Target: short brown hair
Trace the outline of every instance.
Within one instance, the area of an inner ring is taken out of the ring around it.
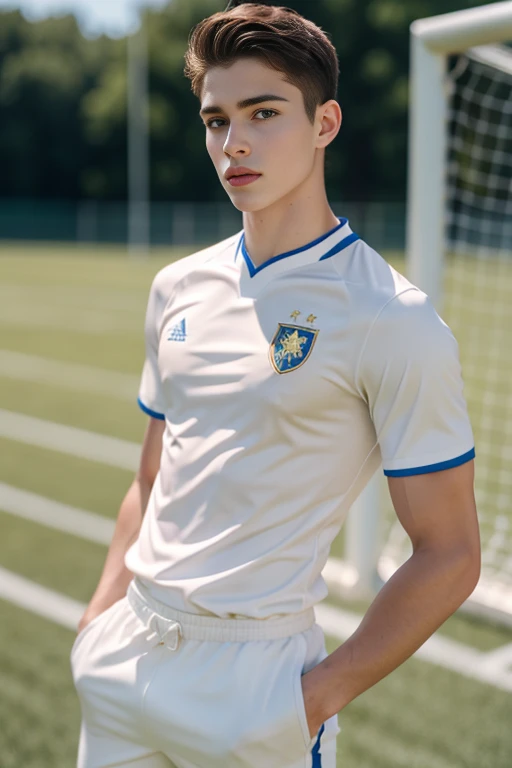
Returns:
[[[300,89],[303,95],[306,114],[312,123],[318,106],[331,99],[336,99],[339,73],[339,64],[335,48],[327,35],[321,28],[292,9],[279,6],[269,6],[253,3],[246,3],[225,11],[213,14],[202,21],[192,30],[185,58],[185,76],[190,79],[193,93],[200,98],[205,76],[208,69],[218,66],[228,67],[238,58],[259,58],[272,68],[285,74],[287,81]]]

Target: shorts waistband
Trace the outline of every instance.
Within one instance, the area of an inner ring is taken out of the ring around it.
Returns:
[[[180,624],[180,634],[183,639],[222,642],[242,642],[260,640],[277,640],[307,631],[316,621],[313,607],[301,613],[274,619],[224,619],[185,612],[171,608],[149,595],[143,585],[135,577],[129,585],[127,593],[128,601],[135,613],[146,626],[152,627],[155,615],[167,622]]]

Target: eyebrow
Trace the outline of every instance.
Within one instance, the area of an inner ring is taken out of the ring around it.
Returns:
[[[236,105],[236,109],[241,110],[264,102],[273,101],[281,101],[288,102],[289,100],[283,97],[272,94],[265,94],[241,100]],[[222,107],[215,105],[205,107],[200,110],[200,115],[216,114],[223,111]]]

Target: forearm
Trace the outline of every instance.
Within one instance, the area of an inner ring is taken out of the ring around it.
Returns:
[[[150,485],[137,477],[130,487],[121,505],[112,539],[101,576],[97,587],[89,605],[88,611],[94,613],[103,611],[126,594],[127,588],[133,574],[125,567],[124,560],[126,552],[138,536],[151,489]]]
[[[318,675],[315,684],[310,686],[310,694],[318,700],[309,702],[312,712],[324,706],[323,718],[340,711],[351,701],[391,672],[413,654],[462,603],[474,589],[478,578],[479,564],[465,554],[447,556],[433,551],[419,550],[400,568],[381,590],[373,602],[356,632],[341,646],[312,671]]]

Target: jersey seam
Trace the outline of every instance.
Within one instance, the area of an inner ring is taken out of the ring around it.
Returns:
[[[360,397],[366,402],[368,402],[361,391],[358,383],[359,373],[366,348],[369,338],[373,330],[385,309],[394,301],[401,296],[410,291],[416,291],[420,292],[418,288],[414,286],[409,286],[387,300],[379,310],[371,323],[364,339],[354,372],[354,381],[355,387]]]
[[[370,460],[376,450],[380,450],[380,445],[377,439],[374,443],[371,448],[362,462],[355,476],[346,491],[344,495],[345,500],[349,496],[353,488],[356,487],[358,481],[364,469]],[[382,465],[382,456],[380,464]]]

